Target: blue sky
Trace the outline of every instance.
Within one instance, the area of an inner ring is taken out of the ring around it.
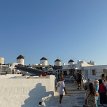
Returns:
[[[40,58],[44,56],[44,57],[48,58],[50,65],[51,63],[52,65],[56,58],[61,58],[61,60],[65,63],[67,63],[69,59],[73,59],[74,61],[81,60],[89,61],[91,60],[95,61],[96,64],[107,64],[107,9],[107,0],[0,0],[0,56],[4,57],[5,59],[5,63],[14,62],[16,61],[16,57],[20,54],[24,55],[25,57],[25,63],[28,64],[35,64],[40,62]]]

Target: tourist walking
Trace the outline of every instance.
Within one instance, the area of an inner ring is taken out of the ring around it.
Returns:
[[[76,89],[81,89],[81,83],[82,79],[82,75],[78,70],[77,77],[77,82],[78,88]]]
[[[59,103],[61,104],[64,93],[64,91],[66,95],[65,83],[64,82],[64,78],[60,78],[59,82],[57,83],[56,88],[58,90],[59,96]]]

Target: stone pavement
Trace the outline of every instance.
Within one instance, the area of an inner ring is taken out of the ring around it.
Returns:
[[[59,100],[58,96],[54,97],[53,97],[48,101],[46,101],[46,107],[83,107],[84,101],[84,99],[85,91],[81,89],[82,90],[78,90],[76,84],[74,83],[67,82],[66,85],[67,95],[64,95],[62,102],[62,104],[59,104],[58,101]]]
[[[67,95],[64,95],[62,102],[62,104],[59,104],[58,101],[59,100],[58,96],[53,97],[47,101],[46,102],[46,107],[83,107],[84,103],[85,91],[82,89],[78,90],[77,87],[76,83],[72,83],[68,82],[64,84],[66,84]],[[107,104],[103,105],[105,106],[100,105],[100,101],[98,101],[98,107],[107,107]]]

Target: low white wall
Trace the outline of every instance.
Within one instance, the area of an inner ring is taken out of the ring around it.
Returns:
[[[21,74],[8,74],[4,75],[0,75],[0,79],[2,79],[9,78],[7,79],[14,77],[21,77],[23,75]]]
[[[41,99],[41,98],[50,95],[48,94],[53,94],[55,89],[55,78],[52,74],[49,78],[42,77],[38,78],[28,78],[30,79],[22,78],[14,78],[10,79],[8,78],[4,78],[0,79],[0,107],[38,107],[38,103]]]

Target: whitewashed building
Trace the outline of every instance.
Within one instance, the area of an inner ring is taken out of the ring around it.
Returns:
[[[2,57],[0,57],[0,64],[4,64],[4,58]]]
[[[91,63],[92,62],[88,62],[80,60],[79,60],[76,62],[75,63],[72,59],[68,61],[68,64],[62,66],[62,69],[64,73],[67,73],[67,75],[72,75],[74,73],[75,75],[77,71],[79,71],[85,76],[88,78],[88,76],[86,76],[90,73],[89,72],[90,71],[86,72],[88,68],[89,69],[91,67],[95,66],[93,62]],[[92,74],[90,74],[90,75],[91,75]]]
[[[54,65],[57,66],[62,66],[62,63],[60,59],[56,59],[54,62]]]
[[[85,77],[90,79],[91,80],[100,79],[101,78],[101,74],[103,74],[107,75],[107,65],[95,65],[91,66],[85,66],[81,68],[83,69],[81,69],[83,73],[83,74]]]
[[[11,65],[7,64],[0,64],[0,74],[4,74],[11,73],[11,70],[9,66]]]
[[[17,57],[17,63],[23,65],[24,65],[24,56],[20,55]]]
[[[63,73],[66,75],[72,75],[73,74],[76,67],[76,64],[75,63],[71,58],[68,62],[68,64],[64,64],[62,67]]]
[[[44,57],[43,56],[40,60],[40,64],[43,66],[48,66],[49,64],[48,63],[48,59]]]
[[[96,64],[92,61],[89,62],[78,60],[76,64],[73,65],[75,65],[74,69],[75,67],[75,71],[76,71],[80,70],[84,77],[93,81],[93,80],[98,79],[102,78],[101,77],[101,74],[103,74],[107,75],[107,65],[94,65]],[[69,67],[68,66],[68,68],[69,68]]]

